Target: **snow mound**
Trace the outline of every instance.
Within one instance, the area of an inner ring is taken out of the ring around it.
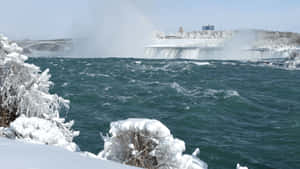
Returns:
[[[78,132],[72,132],[69,127],[72,126],[72,122],[68,123],[60,123],[56,121],[52,120],[48,120],[42,119],[35,117],[28,118],[24,116],[21,116],[14,121],[10,124],[10,128],[2,131],[2,135],[4,135],[10,138],[14,138],[24,140],[24,141],[33,143],[51,145],[62,147],[70,151],[79,151],[79,147],[74,143],[72,142],[73,136],[78,135]]]
[[[185,143],[178,139],[174,138],[171,134],[169,129],[160,122],[156,120],[144,119],[129,119],[127,120],[119,121],[111,123],[111,128],[109,132],[111,136],[107,136],[103,137],[105,142],[104,150],[99,153],[98,157],[102,159],[110,160],[139,167],[153,169],[151,168],[160,169],[207,169],[207,164],[196,157],[199,152],[198,148],[193,155],[183,155],[185,148]]]
[[[71,129],[73,122],[65,123],[63,118],[59,118],[59,112],[69,109],[69,101],[62,98],[54,94],[50,94],[49,90],[53,83],[49,80],[51,76],[48,69],[43,72],[36,65],[25,63],[28,58],[21,54],[22,50],[16,43],[12,43],[4,36],[0,35],[0,128],[0,135],[12,138],[23,139],[30,142],[61,146],[72,151],[77,151],[78,147],[72,142],[73,138],[79,134],[78,132],[73,132]],[[8,126],[8,128],[2,128]]]

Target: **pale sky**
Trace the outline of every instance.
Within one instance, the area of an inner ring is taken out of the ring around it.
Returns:
[[[97,20],[97,22],[104,19],[109,15],[113,15],[117,9],[122,9],[125,3],[130,3],[137,12],[133,12],[147,18],[147,22],[151,23],[155,28],[162,31],[171,32],[177,31],[179,26],[183,26],[188,31],[200,29],[203,24],[215,24],[217,29],[247,29],[249,28],[300,32],[300,0],[113,0],[114,3],[108,0],[35,0],[1,0],[1,11],[0,32],[6,35],[12,39],[22,39],[26,38],[37,39],[46,39],[72,37],[82,27],[94,27],[91,23]],[[127,23],[134,24],[134,19]],[[128,7],[122,12],[127,12]],[[122,15],[121,12],[116,15]]]

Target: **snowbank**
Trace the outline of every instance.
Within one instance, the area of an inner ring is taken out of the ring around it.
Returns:
[[[185,151],[185,143],[182,141],[173,137],[170,132],[169,129],[160,122],[156,120],[142,119],[129,119],[127,120],[119,121],[111,123],[111,128],[109,132],[112,135],[104,137],[105,143],[103,151],[99,153],[98,157],[103,159],[115,161],[117,162],[144,168],[169,169],[207,169],[207,164],[196,157],[199,152],[198,148],[193,155],[185,155],[181,154]]]
[[[26,143],[12,140],[5,139],[0,137],[0,158],[1,168],[6,169],[135,169],[135,168],[119,164],[114,162],[96,159],[85,157],[79,153],[73,153],[57,147]]]
[[[73,136],[80,134],[75,132],[70,131],[68,127],[73,124],[67,123],[62,123],[52,120],[47,120],[35,117],[28,118],[23,115],[18,118],[13,122],[11,123],[9,128],[4,128],[0,129],[0,135],[3,135],[9,138],[18,139],[28,142],[40,144],[52,145],[60,147],[65,148],[70,151],[80,151],[78,146],[74,143],[72,141]]]

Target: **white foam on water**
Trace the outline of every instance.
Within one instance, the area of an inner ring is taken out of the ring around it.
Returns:
[[[232,66],[238,65],[236,63],[232,62],[222,62],[223,65],[234,65]]]
[[[176,82],[174,82],[170,84],[171,88],[175,89],[178,93],[180,93],[184,95],[190,95],[194,94],[194,92],[190,90],[188,90],[181,86]]]
[[[186,96],[197,97],[205,97],[222,98],[227,99],[233,97],[238,97],[241,95],[237,92],[239,91],[232,90],[212,89],[204,89],[200,87],[199,87],[192,89],[187,89],[183,87],[179,84],[176,82],[174,82],[169,84],[171,88],[175,89],[177,92],[181,94]]]
[[[66,82],[62,84],[62,87],[67,87],[69,84]]]
[[[213,98],[223,97],[225,99],[237,96],[238,97],[240,96],[238,92],[234,90],[221,90],[211,89],[207,89],[204,91],[204,95],[208,97],[215,97]]]
[[[236,169],[248,169],[248,167],[244,166],[242,166],[238,163],[236,167]]]
[[[212,65],[208,62],[199,62],[193,61],[195,62],[189,62],[199,66],[210,65]]]
[[[133,63],[138,64],[142,64],[142,61],[136,61]]]
[[[225,99],[228,98],[236,96],[240,96],[240,95],[237,91],[233,90],[228,90],[226,91],[225,92],[225,96],[224,97]]]

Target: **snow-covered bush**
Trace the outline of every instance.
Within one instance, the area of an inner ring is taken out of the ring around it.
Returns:
[[[67,110],[69,107],[69,101],[62,98],[54,94],[49,94],[49,89],[52,84],[49,80],[51,76],[48,74],[49,70],[48,69],[43,72],[41,72],[40,68],[32,64],[25,63],[27,57],[21,54],[22,50],[17,44],[11,42],[4,36],[0,35],[0,127],[2,124],[0,135],[5,135],[12,138],[14,134],[16,138],[25,139],[34,142],[38,142],[48,144],[58,144],[62,145],[65,144],[67,149],[70,143],[71,145],[73,137],[77,136],[78,132],[72,132],[70,128],[72,123],[64,123],[64,119],[59,117],[59,111]],[[18,119],[10,125],[10,128],[2,128],[8,126],[16,118]],[[69,143],[57,143],[61,141]],[[42,136],[37,136],[38,132]],[[77,148],[73,148],[74,151]]]
[[[48,74],[49,70],[48,69],[43,72],[41,72],[40,68],[32,64],[25,63],[27,57],[21,54],[22,48],[18,47],[17,44],[13,43],[12,44],[4,37],[0,35],[0,63],[1,75],[0,79],[1,83],[0,93],[1,101],[1,107],[17,114],[18,115],[24,114],[28,117],[42,117],[59,118],[59,110],[62,108],[68,108],[69,101],[62,98],[54,94],[54,95],[49,93],[49,88],[52,84],[52,82],[48,80],[51,76]]]
[[[153,169],[207,169],[207,164],[196,157],[200,149],[197,149],[193,155],[185,155],[181,154],[185,151],[185,143],[182,141],[173,137],[170,132],[169,129],[160,122],[156,120],[142,119],[129,119],[127,120],[119,121],[111,123],[111,127],[109,132],[111,136],[107,136],[103,137],[105,142],[104,150],[99,153],[98,157],[104,159],[144,168]]]

